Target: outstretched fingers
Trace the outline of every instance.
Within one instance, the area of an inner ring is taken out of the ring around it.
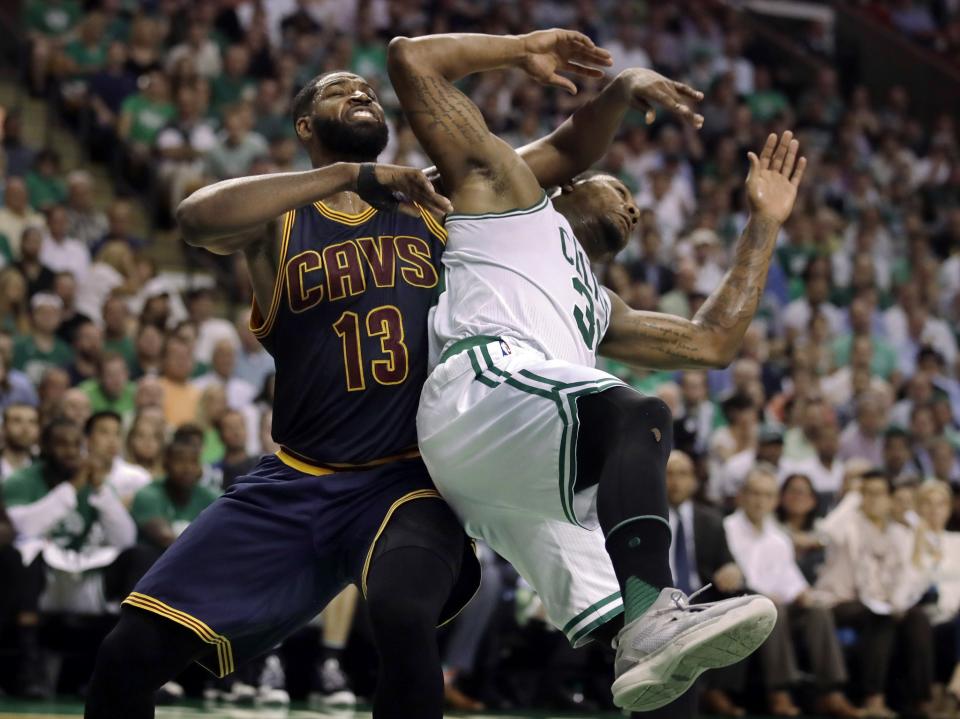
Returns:
[[[795,170],[790,180],[794,187],[798,187],[802,179],[807,163],[806,157],[800,157]]]
[[[793,136],[791,131],[786,131],[781,135],[771,161],[770,169],[776,172],[782,172],[784,161],[787,155],[789,145]]]
[[[775,133],[771,133],[768,137],[763,148],[762,149],[759,158],[759,165],[760,169],[769,169],[777,143],[777,136]]]
[[[563,61],[562,71],[573,73],[581,76],[595,78],[600,78],[604,77],[604,73],[601,69],[584,64],[585,60],[579,59]]]
[[[673,81],[673,87],[678,93],[698,102],[703,100],[704,96],[703,92],[699,91],[684,83],[677,81]]]
[[[793,173],[799,148],[799,143],[796,139],[792,139],[787,148],[786,156],[783,162],[781,173],[784,176],[789,179]]]
[[[577,48],[575,60],[579,62],[608,66],[612,65],[612,56],[608,51],[595,45],[595,43],[587,36],[581,33],[573,32],[571,38]]]

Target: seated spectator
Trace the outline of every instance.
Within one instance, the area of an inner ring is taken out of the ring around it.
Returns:
[[[894,484],[910,481],[920,476],[920,467],[915,463],[911,448],[910,437],[907,432],[899,427],[891,427],[884,433],[884,454],[882,466],[885,472],[892,480]]]
[[[110,410],[102,410],[91,415],[84,426],[90,471],[98,475],[98,479],[113,489],[125,507],[130,507],[135,494],[152,480],[151,474],[144,469],[128,462],[120,456],[123,444],[122,433],[122,421],[120,415]]]
[[[24,176],[34,164],[36,151],[23,141],[22,130],[23,126],[22,115],[19,111],[8,109],[2,124],[2,140],[0,144],[6,159],[6,173],[9,178]],[[9,184],[6,191],[9,192]]]
[[[3,441],[0,453],[0,481],[4,481],[17,471],[32,463],[34,449],[39,439],[39,413],[36,406],[27,404],[8,404],[2,411],[2,431]]]
[[[11,366],[13,351],[13,343],[8,335],[0,333],[0,411],[15,404],[24,404],[36,407],[39,403],[39,398],[33,384],[25,374]]]
[[[818,603],[815,594],[797,564],[792,540],[776,523],[774,514],[778,501],[777,476],[759,465],[748,475],[741,498],[741,508],[724,520],[723,525],[732,555],[741,569],[748,587],[773,599],[778,606],[779,618],[773,633],[759,650],[770,712],[777,716],[795,716],[800,713],[789,693],[799,678],[793,633],[806,649],[819,695],[816,713],[851,718],[859,715],[840,690],[847,680],[847,672],[830,610]]]
[[[818,506],[818,498],[812,482],[805,474],[791,474],[786,476],[781,486],[779,504],[777,510],[777,519],[783,529],[789,536],[793,544],[796,561],[808,583],[815,582],[818,569],[824,559],[823,543],[815,528]]]
[[[743,577],[728,548],[723,528],[722,515],[712,507],[693,501],[698,485],[692,459],[683,452],[674,449],[669,456],[666,469],[666,484],[671,532],[670,565],[677,587],[689,594],[702,589],[709,582],[714,587],[698,598],[702,601],[711,601],[735,594],[743,588]],[[733,703],[728,692],[741,687],[743,678],[742,673],[734,671],[713,672],[705,683],[704,704],[712,711],[730,716],[743,716],[744,710]]]
[[[254,160],[268,154],[269,146],[265,139],[253,130],[254,119],[250,107],[246,104],[236,104],[224,110],[224,128],[206,155],[206,172],[212,177],[220,180],[238,177],[248,174],[250,166]]]
[[[135,357],[131,375],[133,379],[138,380],[146,376],[160,374],[163,362],[164,344],[164,333],[154,325],[147,323],[141,323],[137,331],[134,346]]]
[[[91,118],[91,143],[95,158],[110,158],[112,153],[118,121],[124,99],[137,91],[137,77],[126,69],[126,63],[128,56],[127,46],[119,40],[114,40],[107,47],[105,65],[87,79],[87,97]]]
[[[882,395],[873,391],[862,394],[856,401],[856,419],[845,427],[840,434],[839,442],[838,457],[844,461],[854,458],[861,458],[869,461],[872,466],[881,466],[883,462],[883,434],[887,424],[888,403]]]
[[[164,467],[165,473],[164,477],[148,485],[139,491],[134,499],[131,513],[138,527],[140,541],[161,551],[169,547],[195,518],[218,497],[216,492],[199,484],[202,473],[200,458],[196,445],[187,439],[173,440],[165,451]]]
[[[944,481],[951,485],[960,485],[960,458],[956,449],[946,437],[938,437],[931,443],[930,452],[932,467],[931,477]]]
[[[40,292],[50,292],[53,288],[55,273],[41,261],[40,256],[43,244],[43,226],[31,225],[25,228],[20,239],[20,259],[15,265],[27,282],[27,293],[30,297]]]
[[[798,406],[800,419],[799,426],[792,426],[787,429],[784,435],[784,450],[783,455],[784,461],[804,460],[815,457],[817,453],[813,437],[819,428],[830,422],[832,414],[824,401],[818,397],[812,397]]]
[[[811,436],[816,454],[812,457],[800,460],[784,460],[780,467],[780,476],[785,477],[791,474],[802,474],[810,478],[816,491],[821,508],[826,510],[833,506],[841,489],[843,482],[844,464],[838,457],[838,433],[835,425],[825,425],[816,429]]]
[[[180,426],[173,432],[172,441],[186,441],[194,444],[200,453],[202,468],[202,473],[200,484],[219,493],[222,486],[222,476],[220,471],[212,464],[203,460],[203,454],[207,440],[207,430],[199,424],[191,422]],[[210,396],[220,395],[220,406],[225,410],[225,404],[222,400],[222,391],[218,388],[211,391]]]
[[[53,291],[61,300],[63,304],[62,318],[56,334],[63,340],[72,346],[75,330],[82,324],[92,322],[92,318],[80,312],[76,305],[77,289],[78,283],[73,273],[66,271],[55,272]]]
[[[21,239],[26,229],[30,227],[43,228],[46,223],[43,215],[33,209],[29,203],[28,191],[24,180],[19,177],[9,177],[6,181],[3,197],[3,205],[0,209],[0,235],[5,237],[13,258],[17,260],[20,256]]]
[[[870,340],[871,356],[869,366],[872,374],[888,379],[897,368],[897,357],[894,348],[874,325],[871,303],[864,297],[856,297],[851,303],[849,311],[850,333],[842,335],[833,342],[831,348],[835,366],[842,367],[850,363],[853,344],[856,338],[863,336]]]
[[[272,357],[260,343],[250,329],[250,311],[247,307],[238,313],[235,326],[239,339],[239,350],[236,357],[235,376],[256,388],[262,387],[266,377],[275,372],[275,363]]]
[[[224,449],[223,458],[213,466],[222,472],[222,490],[228,489],[238,477],[248,474],[259,463],[259,457],[251,455],[248,451],[248,423],[243,413],[234,409],[228,409],[220,418],[217,429]]]
[[[211,385],[217,385],[223,388],[226,394],[228,406],[233,409],[240,409],[251,405],[257,393],[256,387],[235,376],[236,358],[236,345],[230,340],[225,339],[217,342],[214,348],[210,371],[193,380],[193,384],[200,389],[204,390]]]
[[[67,198],[66,186],[62,179],[61,162],[57,152],[48,147],[37,153],[33,167],[24,178],[31,206],[41,211],[45,211],[54,206],[63,203]]]
[[[79,387],[89,396],[92,412],[111,411],[127,419],[133,414],[136,386],[129,379],[129,371],[125,360],[121,355],[105,351],[99,359],[97,376],[81,383]]]
[[[214,289],[208,287],[199,287],[187,292],[187,309],[190,320],[196,327],[195,343],[193,356],[197,362],[207,365],[211,364],[214,347],[220,340],[229,340],[235,347],[239,346],[239,340],[237,332],[232,323],[227,320],[216,316],[215,297]]]
[[[928,403],[920,405],[916,404],[911,408],[909,430],[913,459],[920,471],[920,476],[932,476],[933,467],[929,449],[938,435],[932,404]]]
[[[167,207],[172,213],[182,200],[194,188],[202,184],[205,168],[204,157],[217,143],[215,127],[204,115],[204,103],[197,88],[191,85],[183,85],[178,89],[176,97],[177,115],[159,134],[156,141],[156,148],[160,158],[159,176],[166,191]]]
[[[213,383],[202,390],[198,406],[196,425],[203,430],[203,438],[201,459],[204,465],[211,466],[216,466],[222,461],[225,449],[220,439],[219,424],[224,414],[229,408],[224,386]]]
[[[132,206],[129,200],[118,198],[113,201],[107,210],[108,229],[93,249],[95,253],[104,245],[113,241],[123,242],[133,250],[143,249],[147,243],[145,238],[135,235],[132,228],[133,214]]]
[[[80,241],[88,247],[93,247],[100,239],[107,230],[107,219],[105,213],[96,207],[94,201],[92,176],[86,170],[74,170],[67,177],[68,198],[66,206],[67,220],[67,235]]]
[[[183,58],[187,58],[193,70],[200,76],[210,79],[220,76],[222,66],[220,48],[211,37],[211,26],[198,18],[194,18],[189,23],[186,29],[186,35],[183,41],[172,48],[166,55],[166,68],[169,72],[181,62]]]
[[[709,396],[706,371],[701,370],[687,370],[680,374],[681,402],[680,412],[674,412],[674,424],[675,446],[689,454],[697,456],[706,453],[710,436],[715,429],[725,423],[723,414]]]
[[[256,84],[248,75],[250,63],[250,52],[245,45],[235,44],[226,48],[224,52],[223,71],[211,79],[211,110],[219,116],[227,117],[231,115],[231,107],[240,102],[247,103],[252,102],[256,93]]]
[[[41,426],[55,416],[61,405],[64,396],[70,388],[68,375],[63,368],[52,366],[43,371],[37,390],[41,422]]]
[[[73,361],[66,367],[72,385],[77,385],[89,380],[93,380],[97,376],[103,353],[102,331],[93,321],[85,321],[74,328],[72,341]]]
[[[746,477],[755,465],[761,463],[778,472],[782,461],[783,441],[783,428],[779,425],[767,424],[760,427],[757,438],[757,446],[732,455],[721,466],[716,475],[716,482],[711,482],[712,487],[711,492],[718,492],[720,505],[723,509],[732,510],[745,482]]]
[[[188,344],[176,336],[169,336],[164,345],[160,381],[163,392],[163,407],[165,419],[169,425],[176,427],[196,420],[201,391],[189,382],[193,367],[193,361]]]
[[[79,427],[83,427],[92,414],[90,401],[87,395],[81,390],[75,387],[71,387],[65,391],[59,403],[55,406],[54,410],[53,417],[63,417],[71,420]]]
[[[39,383],[44,371],[50,367],[65,367],[72,361],[73,353],[71,348],[55,334],[61,322],[63,311],[63,302],[57,295],[50,293],[38,293],[31,298],[31,332],[15,339],[13,351],[13,367],[25,373],[33,383]]]
[[[781,319],[789,337],[791,332],[795,336],[803,333],[815,311],[825,315],[829,325],[831,336],[838,336],[843,333],[845,326],[845,319],[841,310],[829,302],[830,288],[830,263],[824,258],[816,258],[808,263],[803,273],[804,287],[804,296],[793,301],[784,308]]]
[[[932,680],[933,648],[929,621],[917,602],[925,589],[925,578],[913,568],[911,557],[913,546],[912,532],[891,519],[893,484],[881,471],[869,471],[861,479],[861,507],[844,522],[827,546],[826,560],[816,585],[820,597],[832,607],[837,625],[855,628],[858,634],[858,652],[865,713],[871,716],[894,716],[885,701],[886,681],[898,636],[909,661],[900,682],[909,709],[915,709],[929,700]]]
[[[728,424],[713,432],[710,438],[709,452],[711,485],[708,489],[708,496],[717,501],[720,496],[719,489],[715,484],[722,476],[721,469],[726,461],[739,454],[756,450],[759,423],[758,410],[750,397],[738,393],[723,402],[722,408]]]
[[[132,464],[146,471],[152,479],[156,479],[163,475],[164,428],[163,421],[147,413],[135,415],[127,435],[125,448],[127,461]]]
[[[948,484],[938,480],[927,480],[917,489],[917,512],[919,516],[913,559],[916,566],[927,575],[930,586],[923,605],[933,626],[935,646],[935,680],[942,690],[946,686],[955,706],[960,695],[960,646],[958,642],[960,603],[960,534],[946,531],[953,503],[953,494]],[[942,707],[934,707],[933,711],[943,710],[950,711],[950,702],[946,701]]]
[[[112,294],[103,303],[102,313],[104,336],[104,350],[121,355],[127,363],[128,369],[132,372],[136,356],[134,343],[129,333],[130,314],[124,299],[116,294]]]
[[[101,245],[95,257],[85,282],[80,286],[76,302],[78,312],[95,319],[100,324],[104,302],[113,293],[126,296],[132,295],[138,288],[138,277],[133,252],[126,243],[119,241],[110,241]]]
[[[42,433],[40,459],[3,482],[2,491],[8,514],[17,532],[16,544],[29,577],[22,598],[22,613],[37,616],[40,610],[96,614],[104,612],[104,598],[118,600],[127,581],[124,563],[118,559],[123,550],[133,545],[136,538],[136,526],[117,496],[83,460],[81,429],[67,419],[57,419],[46,426]],[[24,658],[24,671],[37,681],[43,674],[38,651]]]

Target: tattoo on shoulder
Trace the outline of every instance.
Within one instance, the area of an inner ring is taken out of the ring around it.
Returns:
[[[447,80],[443,78],[428,76],[412,76],[410,80],[416,94],[417,106],[406,110],[410,115],[428,115],[431,119],[430,128],[439,130],[457,142],[478,143],[486,139],[488,133],[481,115],[476,106]]]

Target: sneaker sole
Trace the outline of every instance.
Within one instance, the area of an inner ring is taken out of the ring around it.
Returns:
[[[614,704],[620,708],[632,711],[650,711],[670,703],[683,694],[704,671],[730,665],[740,661],[755,651],[769,636],[777,620],[777,611],[774,603],[765,597],[758,596],[755,600],[701,626],[695,627],[647,657],[616,679],[612,686]]]

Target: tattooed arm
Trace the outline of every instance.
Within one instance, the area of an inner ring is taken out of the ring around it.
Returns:
[[[470,73],[507,67],[521,67],[542,81],[575,91],[575,86],[556,72],[562,70],[590,76],[603,75],[599,70],[587,67],[586,63],[609,64],[609,56],[580,33],[559,30],[504,37],[466,34],[436,35],[414,39],[396,38],[389,44],[388,63],[391,80],[409,122],[420,143],[439,169],[444,185],[456,209],[463,212],[501,211],[533,204],[542,194],[537,178],[511,147],[491,133],[477,107],[451,83]]]
[[[627,363],[653,368],[673,369],[727,366],[735,357],[745,332],[754,316],[764,289],[770,261],[779,229],[792,210],[806,163],[805,157],[797,160],[798,144],[789,131],[779,137],[770,134],[759,157],[749,152],[751,168],[746,183],[751,216],[735,248],[732,267],[692,320],[660,313],[634,311],[611,291],[612,315],[609,329],[600,346],[601,354]]]

